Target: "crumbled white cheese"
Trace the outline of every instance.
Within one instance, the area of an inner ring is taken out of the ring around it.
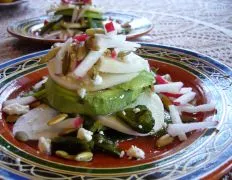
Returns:
[[[120,154],[120,158],[124,157],[125,153],[125,151],[121,151]]]
[[[48,155],[52,154],[51,153],[51,139],[43,137],[40,137],[39,140],[38,145],[39,151]]]
[[[124,98],[124,94],[119,97],[121,99],[123,99]]]
[[[93,132],[87,130],[83,128],[81,128],[78,130],[77,137],[78,138],[82,140],[86,140],[88,142],[92,140],[92,138]]]
[[[127,149],[127,156],[128,154],[129,158],[134,158],[132,157],[139,159],[144,159],[145,158],[145,154],[143,150],[133,145],[132,145],[128,151]]]
[[[125,117],[126,113],[125,110],[124,112],[123,110],[122,113]]]
[[[14,104],[10,104],[6,106],[3,108],[3,112],[4,112],[10,115],[16,114],[17,115],[21,115],[26,113],[29,112],[29,105],[22,105],[18,103],[12,103]]]
[[[100,131],[99,134],[104,135],[104,132],[102,131]]]
[[[82,88],[78,91],[79,96],[83,99],[86,95],[86,89]]]
[[[94,86],[95,85],[99,85],[103,83],[103,80],[101,76],[100,75],[96,75],[95,79],[93,81]]]
[[[136,113],[140,112],[140,109],[139,108],[135,108],[134,107],[133,112]]]
[[[144,127],[141,125],[137,126],[141,129]]]

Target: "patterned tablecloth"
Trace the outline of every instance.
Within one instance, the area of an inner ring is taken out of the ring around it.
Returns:
[[[185,48],[199,52],[219,60],[232,68],[232,5],[231,0],[139,0],[94,0],[94,4],[101,7],[106,10],[136,14],[146,17],[153,22],[154,28],[150,33],[135,40],[138,41],[149,42]],[[40,45],[25,41],[20,41],[8,34],[6,30],[8,24],[16,22],[20,20],[43,15],[52,3],[59,2],[55,0],[31,0],[27,3],[13,8],[0,8],[0,62],[6,61],[12,58],[40,50],[49,48],[48,46]]]

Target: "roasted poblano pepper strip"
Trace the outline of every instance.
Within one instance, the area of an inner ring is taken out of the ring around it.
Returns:
[[[42,35],[47,32],[51,29],[52,29],[53,26],[62,20],[63,16],[56,16],[49,22],[47,23],[49,24],[47,24],[41,28],[39,34]]]
[[[94,136],[94,143],[96,148],[101,151],[109,153],[113,155],[120,156],[121,150],[116,146],[114,142],[106,138],[104,135],[97,134],[95,135]]]
[[[151,112],[146,106],[142,105],[139,105],[134,108],[128,108],[123,111],[120,111],[116,113],[116,116],[125,122],[133,129],[138,132],[143,133],[148,133],[153,129],[155,122],[155,121],[152,116]]]
[[[88,130],[94,133],[97,132],[101,131],[105,129],[104,127],[99,121],[95,120],[89,116],[85,116],[87,115],[81,117],[85,118],[84,119],[83,127]]]
[[[52,138],[51,147],[52,153],[54,153],[59,150],[61,150],[67,152],[68,154],[75,155],[80,152],[87,151],[92,151],[94,146],[94,142],[92,141],[87,142],[83,140],[78,139],[75,137],[57,137],[53,139]]]

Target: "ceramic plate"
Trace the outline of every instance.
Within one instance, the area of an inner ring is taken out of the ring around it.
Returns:
[[[37,35],[36,37],[35,33],[36,31],[41,28],[44,24],[44,20],[46,20],[50,21],[55,16],[41,16],[41,17],[24,20],[10,25],[7,30],[11,34],[21,39],[25,39],[38,41],[47,43],[62,42],[64,41],[61,39],[46,39],[42,37]],[[151,30],[153,26],[151,22],[147,19],[145,18],[133,15],[117,13],[118,12],[106,12],[105,14],[104,12],[104,17],[108,18],[110,17],[114,19],[119,20],[123,23],[131,21],[130,22],[132,30],[127,34],[126,33],[127,39],[132,39],[143,35],[147,33]]]
[[[8,3],[0,3],[0,7],[9,7],[21,4],[27,2],[27,0],[15,0],[15,1]]]
[[[162,149],[155,148],[154,143],[154,139],[150,137],[142,137],[131,140],[119,144],[126,149],[132,145],[136,145],[144,150],[146,154],[145,160],[131,160],[125,157],[120,159],[109,156],[102,153],[98,153],[94,155],[94,160],[90,162],[75,162],[62,159],[41,154],[33,143],[25,144],[14,139],[11,132],[11,126],[5,122],[3,113],[0,122],[0,168],[1,166],[0,174],[7,178],[11,178],[32,179],[36,178],[41,179],[45,178],[57,180],[70,178],[83,179],[97,179],[97,177],[108,179],[157,179],[161,178],[170,179],[197,179],[205,177],[218,178],[223,174],[231,167],[232,157],[232,87],[232,70],[228,67],[221,64],[217,61],[197,53],[186,50],[170,47],[148,44],[143,44],[143,47],[137,51],[138,54],[150,60],[151,66],[158,68],[160,74],[168,73],[173,77],[173,81],[182,81],[187,86],[191,86],[197,94],[197,101],[199,104],[211,101],[215,102],[217,111],[213,114],[212,118],[219,121],[218,130],[213,129],[200,131],[196,131],[188,135],[188,140],[180,143],[177,139],[173,144]],[[26,90],[39,80],[43,76],[48,74],[45,65],[38,64],[38,58],[47,53],[47,50],[35,53],[12,60],[0,65],[0,106],[8,97],[14,97],[22,91]],[[207,115],[201,113],[199,117],[202,121]]]

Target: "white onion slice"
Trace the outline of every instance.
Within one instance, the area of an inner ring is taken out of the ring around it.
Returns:
[[[74,71],[74,76],[78,78],[78,77],[82,77],[86,75],[86,74],[98,60],[101,57],[105,50],[105,48],[104,48],[97,51],[90,51],[86,57],[85,58]]]
[[[121,50],[129,51],[133,51],[137,48],[141,47],[141,45],[134,42],[125,41],[121,41],[120,36],[119,37],[117,36],[109,36],[111,37],[104,35],[106,36],[102,35],[100,36],[96,36],[97,45],[100,47],[109,48],[119,48]]]
[[[79,8],[77,7],[75,7],[73,11],[71,22],[74,23],[76,20],[78,16],[78,14]]]
[[[204,104],[196,106],[187,105],[179,106],[177,107],[179,112],[184,112],[193,113],[204,112],[211,111],[215,109],[215,104],[211,103],[207,104]]]
[[[169,105],[169,110],[172,121],[174,124],[182,124],[182,120],[181,119],[179,113],[177,109],[174,105]],[[178,136],[181,141],[187,140],[187,137],[185,133],[183,132],[179,132]]]
[[[58,134],[62,133],[65,129],[70,128],[75,128],[75,124],[76,118],[71,118],[63,121],[57,124],[52,126],[48,126],[47,123],[48,121],[57,115],[58,115],[58,112],[48,106],[43,104],[38,107],[31,110],[27,113],[20,117],[18,119],[14,125],[13,128],[13,135],[17,137],[20,133],[25,135],[27,140],[37,140],[41,137],[52,138],[58,136]]]
[[[180,89],[182,88],[183,84],[182,82],[172,82],[174,83],[162,84],[154,85],[154,89],[156,93],[163,93],[161,92],[165,93],[163,92],[168,93],[179,93]]]
[[[111,73],[129,73],[138,72],[142,70],[147,70],[149,69],[149,65],[147,61],[146,61],[142,58],[138,56],[133,53],[135,55],[128,55],[131,60],[129,61],[118,61],[112,58],[108,57],[101,57],[101,58],[99,62],[98,70],[102,72]]]
[[[4,107],[11,104],[17,104],[17,103],[21,105],[27,105],[37,100],[36,99],[36,98],[32,96],[28,96],[26,97],[19,97],[14,99],[6,100],[3,104]]]
[[[182,105],[185,104],[189,103],[191,101],[195,98],[196,94],[195,92],[190,92],[185,94],[184,94],[178,98],[174,100],[174,103],[178,103]]]
[[[98,74],[102,77],[102,83],[98,85],[87,85],[85,88],[89,91],[95,91],[104,89],[109,88],[122,83],[127,82],[131,80],[136,77],[139,73],[133,73],[121,74],[105,73],[100,73],[102,74]]]
[[[218,122],[216,121],[208,121],[206,122],[199,122],[193,123],[177,124],[169,124],[167,130],[168,134],[174,137],[175,136],[179,136],[183,133],[186,133],[194,130],[203,129],[207,128],[207,129],[211,128],[215,128],[217,126]]]
[[[117,118],[113,116],[98,116],[98,121],[99,119],[100,123],[107,127],[111,128],[117,131],[127,134],[137,136],[147,136],[150,134],[142,134],[135,131],[125,123]]]

